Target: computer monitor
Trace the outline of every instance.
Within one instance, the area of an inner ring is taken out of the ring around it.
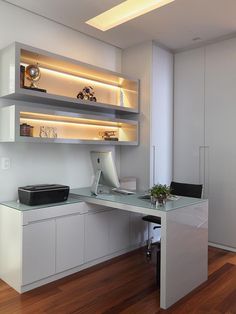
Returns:
[[[114,188],[119,188],[120,185],[115,165],[112,155],[112,151],[106,152],[102,152],[92,151],[91,153],[90,151],[94,172],[95,172],[95,176],[94,181],[91,188],[91,192],[97,195],[105,192],[108,189],[105,187]]]

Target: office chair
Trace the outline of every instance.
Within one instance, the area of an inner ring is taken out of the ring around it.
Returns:
[[[181,183],[172,181],[170,185],[171,194],[179,196],[191,197],[196,198],[201,198],[202,196],[202,192],[203,186],[200,184],[193,184]]]
[[[202,196],[202,192],[203,186],[200,184],[195,184],[181,183],[172,181],[170,185],[171,194],[179,196],[191,197],[196,198],[201,198]],[[151,258],[152,250],[152,241],[153,237],[149,237],[150,233],[149,228],[149,224],[152,223],[158,224],[152,228],[155,229],[153,230],[161,228],[161,218],[155,216],[150,215],[142,217],[143,220],[148,222],[148,235],[147,246],[146,255],[149,260]],[[161,254],[160,242],[158,242],[157,255],[156,276],[157,284],[159,287],[160,283],[160,252]]]
[[[157,225],[152,229],[157,229],[161,228],[161,219],[162,218],[150,215],[149,215],[142,217],[142,221],[143,220],[147,222],[148,222],[148,236],[147,245],[146,254],[147,258],[151,259],[152,247],[152,241],[153,237],[150,237],[150,223],[154,223]]]

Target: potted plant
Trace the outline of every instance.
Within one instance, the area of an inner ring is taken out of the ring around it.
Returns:
[[[159,205],[164,205],[168,196],[170,195],[170,187],[166,185],[159,184],[155,184],[150,190],[151,201],[155,203],[156,203],[157,200]]]

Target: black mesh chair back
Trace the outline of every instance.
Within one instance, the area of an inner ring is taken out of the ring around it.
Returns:
[[[197,198],[201,198],[202,196],[202,192],[203,186],[199,184],[193,184],[181,183],[172,181],[170,185],[171,190],[171,194],[179,196],[183,196]]]

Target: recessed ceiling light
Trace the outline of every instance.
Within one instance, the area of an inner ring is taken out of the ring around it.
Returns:
[[[86,23],[100,30],[105,31],[124,23],[130,20],[154,10],[172,2],[176,0],[126,0],[120,4],[85,22]]]

